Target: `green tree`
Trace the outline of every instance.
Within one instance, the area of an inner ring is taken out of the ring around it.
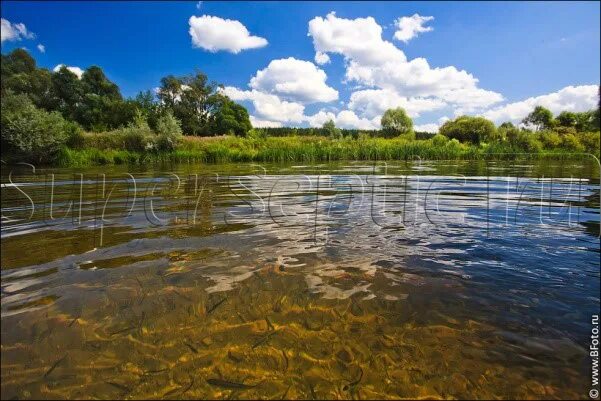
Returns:
[[[335,122],[331,119],[330,119],[323,124],[322,129],[325,135],[331,138],[340,138],[342,137],[342,133],[340,129],[336,127]]]
[[[226,97],[223,97],[219,108],[216,113],[212,131],[216,134],[233,134],[237,136],[246,136],[247,134],[252,128],[250,121],[248,112],[244,106],[235,103]]]
[[[381,119],[381,123],[382,129],[386,136],[389,137],[401,135],[409,135],[413,134],[413,123],[411,118],[409,117],[404,109],[399,107],[400,108],[386,110]]]
[[[49,103],[51,86],[51,73],[46,69],[37,68],[35,60],[31,57],[27,51],[23,49],[16,49],[7,55],[2,55],[1,76],[1,89],[3,94],[7,90],[11,91],[15,94],[26,94],[33,102],[38,107],[50,109]]]
[[[50,101],[52,105],[52,109],[60,111],[63,116],[68,119],[75,120],[77,115],[77,107],[81,104],[83,95],[83,87],[77,75],[72,72],[64,66],[58,71],[52,74],[51,81],[52,86],[51,93],[51,97]]]
[[[545,129],[550,129],[553,125],[553,115],[551,111],[541,106],[536,106],[534,110],[527,116],[522,120],[522,123],[528,126],[532,126],[537,131]]]
[[[444,123],[439,129],[439,133],[451,139],[456,139],[462,142],[469,142],[477,144],[495,139],[496,135],[496,127],[491,121],[482,117],[462,116],[454,120],[450,120]]]
[[[59,112],[48,112],[36,107],[26,94],[15,95],[8,91],[3,94],[1,101],[1,133],[2,151],[13,157],[18,156],[23,161],[29,161],[37,163],[51,162],[58,151],[66,142],[72,136],[79,132],[78,125],[64,120]]]
[[[567,111],[562,111],[556,118],[556,123],[558,126],[567,127],[575,127],[577,123],[578,116],[575,113]]]

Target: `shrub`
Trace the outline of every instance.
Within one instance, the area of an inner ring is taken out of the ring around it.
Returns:
[[[477,144],[483,141],[487,141],[494,137],[496,132],[496,126],[490,121],[481,117],[462,116],[446,122],[439,128],[439,133],[449,138],[458,140],[462,142],[469,142]]]
[[[539,138],[545,148],[549,148],[551,149],[556,148],[560,146],[562,142],[562,138],[561,137],[557,132],[551,131],[545,131],[540,133]]]
[[[540,152],[543,148],[542,143],[536,139],[535,134],[528,132],[524,131],[520,131],[517,135],[513,143],[518,149],[524,151],[532,153],[536,153]]]
[[[75,134],[79,129],[77,125],[67,121],[57,112],[49,112],[36,108],[26,95],[14,95],[10,92],[2,96],[1,109],[1,134],[3,151],[9,150],[29,161],[42,163],[52,161],[71,135]]]
[[[122,139],[125,150],[132,151],[139,151],[152,150],[154,147],[154,135],[147,122],[140,112],[137,114],[133,122],[128,125],[127,127],[116,130],[114,134],[119,135]]]
[[[437,134],[431,139],[434,146],[443,146],[448,142],[448,138],[445,136],[441,134]]]
[[[182,136],[181,123],[173,115],[171,111],[167,111],[166,113],[159,117],[156,123],[156,129],[157,137],[156,144],[158,149],[164,151],[170,151],[175,149],[181,140]]]
[[[564,136],[563,135],[561,144],[564,149],[571,150],[577,152],[582,152],[586,149],[585,148],[579,141],[577,136],[573,134],[568,134]]]
[[[579,139],[581,144],[585,147],[585,151],[593,154],[599,157],[600,151],[600,132],[598,131],[596,132],[584,132],[579,134]]]

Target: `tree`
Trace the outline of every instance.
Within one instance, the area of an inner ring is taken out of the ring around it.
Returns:
[[[85,70],[81,78],[81,80],[85,93],[89,94],[93,94],[113,100],[123,100],[117,85],[108,79],[101,68],[97,66],[92,66]]]
[[[333,138],[339,138],[343,135],[342,134],[341,130],[337,128],[333,120],[331,119],[330,119],[323,124],[322,129],[326,136]]]
[[[52,109],[60,111],[64,117],[71,120],[75,120],[77,115],[77,107],[81,104],[83,93],[83,87],[77,75],[72,72],[64,66],[56,72],[52,74],[51,81],[52,88],[50,101],[52,105]]]
[[[381,119],[381,125],[386,137],[395,136],[401,135],[413,134],[413,123],[411,118],[407,115],[406,111],[402,108],[398,108],[394,109],[388,109],[383,115]]]
[[[522,123],[528,126],[533,126],[537,132],[538,131],[544,129],[550,129],[553,125],[553,115],[551,111],[541,106],[536,106],[534,110],[527,116],[522,120]]]
[[[222,103],[221,101],[223,97],[218,91],[218,85],[213,82],[209,82],[207,76],[198,70],[195,74],[179,78],[171,76],[164,77],[161,81],[161,87],[158,94],[160,99],[164,106],[172,110],[175,117],[181,121],[184,133],[190,135],[215,135],[215,133],[210,131],[214,124],[217,112]]]
[[[461,116],[454,120],[450,120],[444,123],[439,129],[439,133],[451,139],[456,139],[462,142],[469,142],[477,144],[483,141],[488,141],[495,138],[496,132],[496,127],[491,121],[481,117]]]
[[[576,113],[571,112],[567,111],[562,111],[556,118],[556,124],[563,127],[575,127],[577,122],[578,117]]]
[[[250,121],[248,112],[244,106],[235,103],[223,95],[220,106],[216,114],[212,131],[216,134],[233,134],[237,136],[246,136],[247,134],[252,128]]]

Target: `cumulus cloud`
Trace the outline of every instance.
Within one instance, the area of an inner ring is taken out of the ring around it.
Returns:
[[[286,59],[272,60],[265,69],[257,71],[256,75],[250,80],[250,87],[258,91],[268,93],[275,94],[285,99],[304,103],[325,102],[336,100],[338,97],[338,91],[328,86],[325,81],[327,77],[324,71],[316,67],[312,62],[300,60],[290,57]]]
[[[336,17],[335,13],[331,12],[325,18],[316,17],[309,21],[309,29],[308,36],[312,37],[315,50],[319,53],[334,53],[343,55],[348,60],[352,60],[363,65],[376,65],[387,62],[405,62],[406,58],[403,52],[391,43],[382,39],[382,28],[372,17],[358,18],[353,20]]]
[[[394,21],[397,29],[394,35],[395,39],[402,41],[406,43],[420,34],[421,33],[433,31],[432,27],[423,26],[427,23],[435,18],[432,16],[421,16],[416,13],[412,16],[408,17],[402,17]]]
[[[204,15],[200,17],[191,16],[189,20],[189,34],[191,35],[193,47],[202,48],[211,52],[216,52],[222,50],[236,54],[243,50],[263,47],[267,45],[268,41],[262,37],[252,36],[244,25],[236,20],[224,19],[214,16]]]
[[[420,113],[427,111],[437,110],[446,106],[445,102],[439,99],[433,98],[407,98],[400,95],[393,90],[387,89],[367,89],[354,92],[350,96],[349,108],[368,118],[373,118],[377,116],[381,116],[387,109],[392,108],[401,107],[405,109],[409,115],[413,118],[419,117]]]
[[[45,46],[43,44],[39,44],[38,43],[37,48],[41,53],[45,53]]]
[[[81,68],[74,66],[67,66],[63,64],[57,64],[53,69],[54,72],[58,72],[62,67],[65,67],[70,71],[76,75],[80,80],[84,72]]]
[[[35,36],[35,34],[29,31],[26,26],[22,23],[13,23],[1,17],[0,22],[0,43],[4,43],[6,41],[18,41],[24,39],[33,39]]]
[[[404,98],[421,97],[434,97],[456,107],[462,107],[471,110],[490,106],[503,100],[499,93],[483,89],[478,87],[478,79],[471,74],[452,66],[432,68],[424,57],[407,60],[404,53],[392,43],[382,39],[382,28],[372,17],[352,19],[338,18],[333,12],[324,17],[315,17],[309,23],[309,34],[312,38],[316,53],[333,53],[342,55],[345,59],[346,69],[345,77],[348,82],[355,82],[362,86],[393,91]]]
[[[320,65],[322,65],[326,64],[330,62],[330,58],[326,53],[316,52],[315,57],[315,62]]]
[[[414,125],[414,131],[425,132],[435,133],[438,132],[439,126],[438,124],[434,123],[429,123],[425,124],[419,125]]]
[[[537,106],[542,106],[547,108],[555,114],[565,111],[580,112],[592,109],[597,106],[598,96],[598,85],[583,85],[581,86],[569,86],[552,93],[535,97],[531,97],[524,100],[503,105],[481,113],[484,117],[493,121],[498,124],[507,121],[518,123],[526,116]]]
[[[252,115],[250,115],[249,118],[251,123],[254,128],[274,128],[281,127],[284,125],[280,122],[272,121],[259,119]]]
[[[289,102],[281,99],[276,95],[262,92],[255,90],[241,90],[234,87],[224,87],[223,92],[234,101],[251,101],[255,111],[259,118],[273,122],[288,123],[300,123],[305,120],[304,111],[304,106],[296,102]]]
[[[314,115],[306,116],[305,119],[311,127],[321,127],[326,121],[333,120],[337,127],[352,129],[376,129],[380,127],[379,118],[369,119],[360,117],[350,110],[343,110],[338,112],[337,114],[330,111],[321,110]]]

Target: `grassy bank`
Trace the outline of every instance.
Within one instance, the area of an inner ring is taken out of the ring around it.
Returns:
[[[341,160],[409,160],[417,158],[435,160],[464,160],[532,158],[575,159],[581,158],[583,151],[578,149],[525,149],[521,147],[504,143],[483,144],[477,145],[439,138],[424,140],[388,139],[380,138],[334,139],[318,136],[297,137],[240,138],[231,136],[215,137],[185,137],[173,151],[127,151],[118,138],[102,134],[85,134],[83,142],[76,148],[65,147],[60,151],[55,164],[62,167],[116,164],[139,164],[161,162],[202,162],[206,163],[229,162],[317,162]],[[598,157],[598,146],[594,154]]]

